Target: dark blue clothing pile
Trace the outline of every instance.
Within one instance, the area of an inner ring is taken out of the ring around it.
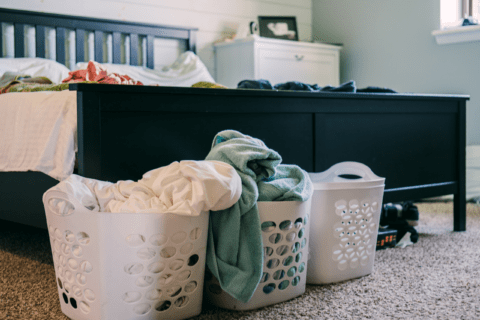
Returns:
[[[243,80],[239,82],[237,88],[242,89],[257,89],[280,90],[300,91],[319,92],[349,92],[356,93],[354,92],[373,93],[396,93],[396,91],[386,88],[369,86],[369,87],[361,89],[357,89],[354,81],[352,80],[342,84],[337,87],[330,86],[320,87],[317,84],[311,85],[295,81],[283,83],[278,84],[274,86],[267,80],[260,79],[262,80]]]

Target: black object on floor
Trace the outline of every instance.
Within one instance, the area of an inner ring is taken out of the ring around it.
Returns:
[[[411,201],[407,201],[403,203],[402,210],[402,219],[406,220],[410,226],[418,226],[419,216],[418,208]]]
[[[407,201],[402,204],[398,204],[388,203],[383,206],[380,217],[380,229],[383,227],[387,227],[390,229],[396,230],[397,233],[396,238],[400,241],[408,231],[410,234],[410,240],[415,244],[418,240],[418,233],[414,227],[418,225],[419,215],[418,209],[411,201]]]
[[[380,217],[380,226],[387,226],[400,221],[403,220],[407,221],[408,224],[413,227],[418,225],[419,216],[418,209],[411,201],[407,201],[402,204],[398,204],[388,203],[382,207],[382,211]]]
[[[396,245],[397,230],[380,227],[378,233],[377,239],[376,250],[378,250],[395,247]]]
[[[398,222],[392,223],[388,226],[389,229],[393,229],[397,231],[397,239],[401,240],[408,231],[410,234],[410,239],[413,243],[417,242],[419,237],[418,233],[414,227],[409,225],[407,221],[405,220],[399,220]]]

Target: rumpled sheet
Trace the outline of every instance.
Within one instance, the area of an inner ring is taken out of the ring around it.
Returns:
[[[68,90],[69,85],[68,83],[56,84],[51,83],[49,79],[40,77],[41,78],[30,78],[19,80],[15,80],[0,88],[0,94],[11,93],[29,92],[50,91],[61,91]]]
[[[140,81],[133,80],[129,76],[109,73],[98,63],[90,61],[85,70],[78,70],[70,73],[68,78],[64,79],[62,84],[53,84],[49,79],[41,77],[35,78],[19,78],[14,74],[4,75],[3,80],[13,77],[9,83],[0,89],[0,152],[0,171],[37,171],[42,172],[60,181],[65,179],[73,173],[75,162],[75,154],[78,150],[77,141],[77,114],[76,91],[68,91],[68,84],[74,82],[142,85]]]
[[[135,85],[143,85],[143,83],[133,79],[127,75],[122,75],[115,73],[109,73],[103,65],[93,61],[89,61],[85,69],[69,72],[69,76],[67,78],[63,79],[61,84],[56,84],[46,77],[38,77],[32,78],[27,75],[8,73],[4,74],[0,80],[2,87],[0,87],[0,94],[18,92],[56,91],[68,90],[69,83],[89,83],[112,84]],[[9,78],[12,81],[5,83]]]
[[[277,152],[269,148],[260,140],[233,130],[226,130],[217,134],[213,141],[212,148],[205,160],[218,160],[232,165],[237,171],[242,181],[242,194],[239,200],[232,207],[219,211],[211,211],[210,216],[206,262],[210,271],[218,280],[223,290],[235,298],[243,302],[248,302],[257,288],[263,272],[263,244],[261,230],[261,223],[257,205],[257,201],[307,201],[313,193],[313,187],[307,172],[295,165],[281,165],[282,158]]]
[[[76,91],[63,91],[57,92],[44,91],[40,92],[0,94],[0,171],[39,171],[61,181],[73,173],[75,158],[75,152],[77,152],[77,124]]]
[[[171,64],[160,69],[151,69],[144,67],[121,64],[102,63],[102,66],[110,73],[127,74],[131,77],[141,82],[145,85],[184,87],[189,87],[196,83],[201,81],[214,82],[213,78],[205,65],[197,55],[190,51],[188,51],[183,53]],[[77,63],[76,68],[79,69],[85,69],[87,64],[83,62],[81,63]]]
[[[169,165],[149,171],[137,182],[131,180],[121,181],[114,183],[86,178],[73,174],[67,179],[50,189],[67,193],[70,198],[74,198],[91,211],[100,212],[153,213],[169,213],[190,216],[198,216],[202,211],[221,210],[229,207],[236,203],[241,196],[242,188],[240,177],[231,165],[218,161],[187,161],[174,162]]]

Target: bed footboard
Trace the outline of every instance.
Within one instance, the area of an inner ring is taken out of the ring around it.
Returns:
[[[260,139],[283,156],[283,163],[295,163],[310,172],[320,172],[341,161],[355,161],[367,164],[377,175],[386,177],[384,202],[414,200],[454,193],[454,231],[466,230],[465,205],[465,112],[468,96],[450,95],[280,92],[276,91],[153,87],[130,87],[109,85],[75,84],[69,88],[77,91],[79,146],[79,174],[92,178],[114,181],[121,179],[139,179],[146,171],[181,160],[203,160],[208,153],[213,136],[221,130],[234,129]]]

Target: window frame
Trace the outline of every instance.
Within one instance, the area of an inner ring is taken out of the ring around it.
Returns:
[[[440,3],[441,7],[440,10],[441,14],[440,21],[440,30],[434,30],[432,33],[436,40],[437,44],[446,44],[466,42],[476,41],[480,41],[480,25],[477,24],[480,10],[480,0],[441,0]],[[452,3],[446,1],[456,1],[456,16],[452,19],[451,15],[446,21],[444,11],[442,15],[442,10],[445,11],[448,4],[451,11]]]

